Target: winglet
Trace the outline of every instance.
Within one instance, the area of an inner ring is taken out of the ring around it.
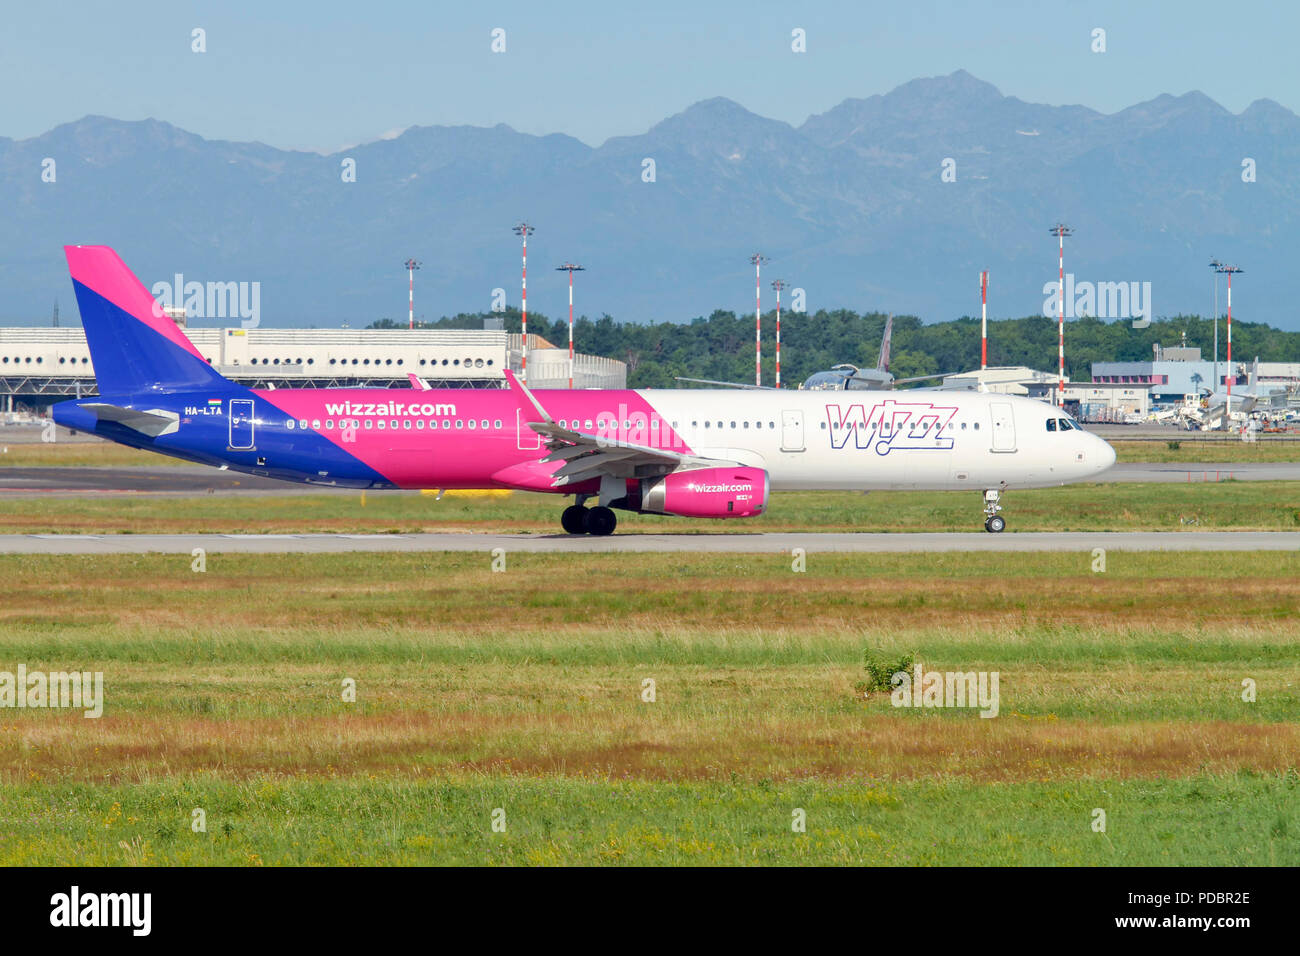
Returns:
[[[543,421],[549,424],[554,424],[554,420],[532,393],[515,375],[512,370],[506,369],[504,375],[511,389],[520,401],[520,405],[527,411],[530,406]]]

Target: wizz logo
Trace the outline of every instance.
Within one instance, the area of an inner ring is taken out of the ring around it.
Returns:
[[[850,405],[843,409],[837,404],[827,404],[828,427],[832,449],[846,448],[851,438],[856,449],[872,449],[882,457],[894,450],[947,450],[953,448],[953,437],[942,434],[957,412],[955,406],[939,406],[926,402],[899,402],[889,398],[869,408],[863,404]]]

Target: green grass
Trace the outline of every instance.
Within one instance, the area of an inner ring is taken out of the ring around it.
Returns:
[[[9,798],[0,812],[0,866],[76,863],[84,865],[482,865],[1052,865],[1293,866],[1300,864],[1300,792],[1296,775],[1235,775],[1168,780],[975,785],[966,782],[806,781],[795,784],[668,783],[558,777],[545,780],[467,777],[435,780],[298,780],[265,776],[236,783],[200,776],[124,787],[31,785]],[[196,807],[206,812],[206,832],[191,829]],[[1091,829],[1097,808],[1106,812],[1104,834]],[[805,833],[792,830],[796,809],[806,811]],[[503,811],[504,833],[492,830],[493,811]]]
[[[1131,439],[1108,440],[1116,452],[1118,461],[1140,463],[1183,463],[1198,464],[1264,462],[1280,462],[1287,463],[1300,461],[1300,441],[1295,437],[1285,440],[1263,438],[1254,442],[1242,442],[1239,437],[1188,437],[1184,435],[1159,440]],[[1180,446],[1175,449],[1168,447],[1172,441]]]
[[[62,710],[0,709],[0,864],[675,863],[1293,865],[1300,861],[1297,773],[1300,726],[1300,554],[1110,553],[1105,574],[1091,573],[1091,554],[809,555],[805,574],[780,555],[507,554],[507,572],[493,573],[488,554],[212,555],[199,575],[185,556],[0,556],[0,670],[102,670],[106,686],[102,719]],[[929,670],[999,671],[1000,714],[985,720],[970,710],[908,710],[858,688],[868,647],[895,659],[911,653]],[[808,811],[808,833],[790,832],[793,809]],[[206,809],[207,833],[190,831],[193,808]],[[1096,807],[1109,815],[1104,836],[1089,827]],[[506,833],[491,831],[491,811],[506,810]],[[357,701],[343,700],[343,680],[356,681]],[[1244,679],[1256,683],[1257,701],[1242,700]],[[644,680],[654,680],[655,701],[643,701]]]
[[[1194,463],[1287,462],[1300,461],[1300,441],[1272,439],[1266,436],[1255,442],[1243,442],[1237,437],[1174,433],[1167,439],[1108,439],[1121,462],[1190,462]],[[21,443],[6,440],[0,428],[0,448],[7,449],[0,454],[0,466],[26,467],[75,466],[115,467],[190,466],[184,460],[100,440],[64,441],[60,430],[60,440],[50,443],[29,440]],[[1168,447],[1170,441],[1178,442],[1181,447],[1174,451]]]

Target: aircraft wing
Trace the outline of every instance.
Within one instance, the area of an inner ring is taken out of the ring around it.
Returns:
[[[653,477],[686,468],[742,464],[734,461],[689,455],[643,445],[594,436],[560,427],[553,422],[531,422],[528,426],[543,437],[549,453],[541,463],[565,462],[554,473],[554,487],[561,487],[608,475],[617,478]]]
[[[114,422],[151,437],[156,437],[173,433],[179,428],[179,414],[161,409],[141,410],[105,403],[83,403],[82,407],[91,412],[100,420]]]
[[[905,384],[935,379],[940,379],[959,374],[961,373],[936,373],[936,374],[893,379],[892,384],[896,385],[901,384]]]
[[[526,424],[544,439],[548,454],[539,461],[543,464],[564,462],[552,475],[552,487],[560,487],[606,476],[617,478],[654,477],[684,468],[742,464],[735,461],[694,456],[634,443],[588,434],[559,426],[532,392],[508,369],[505,374],[509,387],[515,392],[523,409],[534,419]]]
[[[681,382],[695,383],[742,389],[757,390],[772,390],[772,386],[766,386],[754,384],[749,384],[683,377],[677,376],[675,380]]]

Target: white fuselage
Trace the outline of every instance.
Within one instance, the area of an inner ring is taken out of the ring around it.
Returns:
[[[740,462],[767,470],[773,490],[968,489],[1045,487],[1093,478],[1114,464],[1115,452],[1104,440],[1072,426],[1063,431],[1057,422],[1068,417],[1057,408],[1035,400],[990,393],[917,390],[888,391],[643,390],[639,393],[699,456]]]

